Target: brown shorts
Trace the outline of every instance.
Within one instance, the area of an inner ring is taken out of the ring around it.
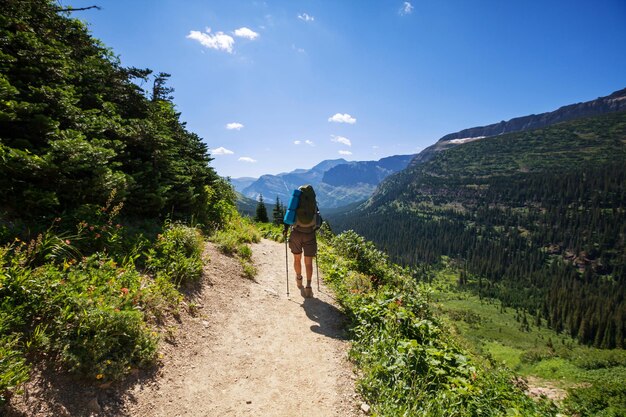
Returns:
[[[289,239],[289,245],[290,249],[293,254],[300,254],[304,251],[304,256],[311,257],[316,256],[317,248],[316,236],[315,232],[306,233],[295,229],[294,228],[291,232]]]

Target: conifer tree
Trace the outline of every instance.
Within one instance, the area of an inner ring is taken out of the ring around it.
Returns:
[[[269,222],[266,206],[265,206],[262,194],[260,195],[259,196],[259,201],[257,205],[256,211],[256,215],[254,219],[256,222],[260,222],[265,223]]]
[[[283,219],[285,214],[285,208],[277,195],[276,200],[276,202],[273,211],[273,223],[277,225],[281,225],[283,223]]]

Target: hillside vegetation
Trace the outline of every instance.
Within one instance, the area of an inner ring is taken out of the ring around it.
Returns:
[[[558,124],[548,128],[481,139],[441,152],[428,162],[414,165],[385,181],[367,204],[349,215],[335,216],[330,220],[336,230],[354,229],[388,251],[393,259],[405,265],[440,262],[442,254],[454,258],[463,270],[460,283],[480,296],[500,299],[504,305],[524,309],[530,317],[540,316],[555,330],[565,332],[583,343],[604,348],[624,347],[626,326],[626,114],[622,112]]]
[[[36,367],[74,374],[90,383],[117,380],[138,367],[155,363],[160,332],[159,324],[177,312],[182,288],[194,287],[202,275],[203,232],[212,233],[237,220],[234,190],[214,173],[206,145],[181,122],[172,100],[172,89],[166,85],[168,74],[153,74],[151,70],[123,67],[112,51],[90,36],[83,23],[68,16],[56,2],[45,0],[2,2],[0,21],[0,407],[29,378]]]
[[[353,343],[350,355],[360,369],[359,387],[366,400],[372,405],[375,415],[388,416],[415,415],[438,416],[556,416],[557,408],[550,401],[543,399],[536,401],[525,395],[523,381],[517,380],[510,371],[473,353],[462,346],[432,307],[429,286],[420,284],[409,271],[390,262],[387,256],[362,237],[351,231],[335,236],[328,232],[324,233],[319,259],[327,280],[333,288],[351,321],[351,338]]]

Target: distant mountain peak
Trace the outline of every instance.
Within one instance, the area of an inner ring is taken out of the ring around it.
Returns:
[[[237,179],[231,180],[236,190],[246,197],[256,199],[262,194],[267,201],[274,201],[277,197],[284,202],[288,201],[292,190],[303,184],[312,184],[316,190],[319,205],[323,208],[335,208],[367,199],[381,181],[389,175],[405,168],[415,155],[399,155],[383,158],[378,161],[353,161],[349,162],[342,158],[322,161],[309,169],[299,169],[276,175],[266,174],[261,176],[255,181],[241,181]]]

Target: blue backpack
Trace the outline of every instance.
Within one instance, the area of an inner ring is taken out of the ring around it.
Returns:
[[[283,220],[286,225],[295,225],[299,227],[306,228],[314,227],[314,231],[319,228],[322,220],[317,206],[315,193],[313,187],[310,185],[304,185],[293,191]]]

